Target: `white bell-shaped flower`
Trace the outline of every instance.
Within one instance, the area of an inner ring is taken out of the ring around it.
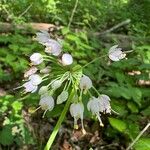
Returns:
[[[123,50],[120,48],[118,48],[118,45],[115,45],[111,47],[109,51],[109,58],[113,61],[118,61],[124,58],[125,58],[126,54],[120,50]]]
[[[80,80],[80,89],[82,89],[83,91],[83,89],[87,90],[91,88],[92,86],[92,82],[90,78],[88,76],[84,75],[83,75]]]
[[[53,83],[53,80],[51,86],[53,90],[55,90],[59,88],[62,84],[62,81],[60,80],[55,80]]]
[[[43,56],[39,53],[35,53],[31,55],[30,58],[30,59],[33,64],[34,65],[38,65],[42,63],[43,61]]]
[[[68,99],[68,92],[66,91],[62,91],[62,92],[57,98],[57,104],[60,104],[64,102]]]
[[[48,92],[48,86],[42,86],[39,90],[38,94],[39,92],[39,95],[46,95]]]
[[[100,123],[100,126],[104,126],[100,117],[100,113],[101,109],[100,104],[100,100],[98,98],[92,97],[89,101],[87,105],[87,109],[92,112],[92,113],[94,116],[95,114],[98,119]]]
[[[50,38],[49,33],[46,31],[40,31],[42,32],[37,32],[36,35],[37,35],[36,40],[40,43],[44,45]]]
[[[64,66],[71,65],[73,63],[73,59],[71,55],[66,53],[62,55],[62,63]]]
[[[38,85],[42,82],[42,78],[37,74],[34,74],[29,77],[30,83],[31,81],[33,85]]]
[[[109,96],[103,94],[98,97],[100,105],[100,112],[107,113],[111,113],[110,99]]]
[[[55,40],[51,39],[50,39],[45,43],[46,49],[45,47],[45,52],[53,55],[56,56],[60,55],[61,51],[62,51],[62,47],[60,43]]]
[[[29,92],[33,93],[37,91],[38,87],[37,85],[33,85],[31,81],[29,81],[25,83],[24,82],[23,87],[25,87],[25,92]]]
[[[52,96],[46,95],[44,96],[42,96],[40,100],[39,104],[43,110],[47,110],[51,111],[54,107],[54,100]]]
[[[78,129],[78,127],[77,122],[79,118],[81,119],[81,123],[83,132],[85,132],[83,124],[83,120],[84,106],[81,102],[77,102],[79,103],[72,103],[70,107],[70,113],[71,115],[74,119],[74,128]]]

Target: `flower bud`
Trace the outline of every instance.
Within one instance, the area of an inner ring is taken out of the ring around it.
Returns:
[[[29,81],[25,83],[24,82],[23,87],[25,87],[25,92],[29,92],[33,93],[36,92],[37,88],[38,90],[38,86],[37,85],[33,85],[31,81]]]
[[[73,63],[73,59],[71,55],[66,53],[62,55],[62,63],[64,66],[69,65],[71,65]]]
[[[50,73],[51,69],[51,68],[52,67],[49,66],[45,67],[45,68],[40,70],[40,73],[46,74]]]
[[[37,74],[34,74],[30,76],[29,79],[32,83],[34,85],[38,85],[42,82],[42,78]]]
[[[68,99],[68,92],[66,91],[62,91],[62,92],[57,98],[57,104],[61,104],[62,103]]]
[[[39,104],[43,110],[47,110],[51,111],[54,107],[54,100],[52,96],[47,95],[43,97],[41,97]]]
[[[48,90],[48,86],[43,86],[39,89],[39,93],[38,91],[39,95],[43,95],[47,94]]]
[[[43,56],[39,53],[35,53],[31,55],[30,58],[30,59],[33,64],[34,65],[38,65],[42,63],[43,61]]]
[[[87,90],[91,88],[92,86],[92,82],[90,78],[88,76],[84,75],[83,75],[80,80],[80,87],[83,91],[83,89]]]
[[[52,84],[51,86],[53,90],[55,90],[59,88],[62,84],[62,81],[61,80],[57,80],[53,82],[52,80],[53,83]]]
[[[123,49],[119,48],[118,49],[118,45],[115,45],[111,47],[109,51],[109,58],[113,61],[118,61],[124,58],[125,58],[126,54],[121,51]]]

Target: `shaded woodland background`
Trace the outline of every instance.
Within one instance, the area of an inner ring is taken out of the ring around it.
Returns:
[[[112,107],[119,115],[113,114],[109,116],[102,116],[105,126],[104,128],[100,128],[98,122],[94,119],[89,117],[85,111],[85,118],[84,123],[87,131],[87,135],[83,136],[80,130],[73,132],[73,118],[68,114],[56,139],[52,149],[71,150],[89,150],[90,148],[96,150],[124,150],[136,137],[149,121],[150,111],[150,47],[150,0],[79,0],[77,6],[73,19],[68,30],[68,26],[76,0],[2,0],[0,2],[0,150],[42,150],[47,141],[50,134],[54,127],[63,107],[63,104],[55,108],[52,112],[48,112],[43,120],[41,111],[31,114],[32,109],[38,107],[39,97],[35,94],[27,95],[23,95],[21,91],[14,91],[13,88],[21,85],[24,73],[29,67],[29,57],[33,52],[42,51],[44,48],[34,40],[35,32],[41,29],[48,30],[51,37],[58,37],[63,38],[66,42],[65,49],[70,52],[80,65],[84,65],[98,56],[108,53],[110,47],[117,44],[125,50],[134,50],[127,55],[127,59],[117,62],[111,63],[106,59],[102,59],[88,66],[85,71],[92,79],[97,89],[101,92],[109,95],[112,99],[111,103]],[[134,150],[150,150],[150,140],[149,131],[147,131],[134,146]]]

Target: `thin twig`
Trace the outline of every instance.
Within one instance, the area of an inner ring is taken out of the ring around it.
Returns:
[[[18,18],[22,17],[23,15],[27,13],[28,10],[32,7],[33,3],[31,3],[26,9],[25,11],[20,14]]]
[[[102,35],[100,34],[106,34],[111,32],[115,30],[120,27],[130,23],[131,21],[132,20],[128,19],[124,21],[123,21],[120,23],[107,30],[98,34]]]
[[[134,140],[127,148],[126,150],[130,150],[132,147],[137,141],[144,133],[149,127],[150,125],[150,121],[145,127]]]
[[[68,24],[68,27],[69,29],[72,22],[74,16],[78,3],[79,0],[76,0],[72,13]]]

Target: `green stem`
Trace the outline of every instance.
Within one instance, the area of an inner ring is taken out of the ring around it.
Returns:
[[[100,94],[94,86],[92,86],[92,87],[97,94],[99,97],[100,95]]]
[[[94,59],[88,63],[83,66],[82,68],[84,68],[96,61],[101,58],[105,57],[107,55],[103,55],[103,56],[98,57]]]
[[[45,150],[49,150],[51,147],[53,143],[53,141],[54,141],[56,136],[63,121],[69,108],[71,101],[74,95],[74,90],[73,88],[70,94],[70,96],[67,102],[66,103],[64,108],[59,118],[59,120],[58,120],[56,125],[51,135],[50,136],[48,141],[44,149]]]

